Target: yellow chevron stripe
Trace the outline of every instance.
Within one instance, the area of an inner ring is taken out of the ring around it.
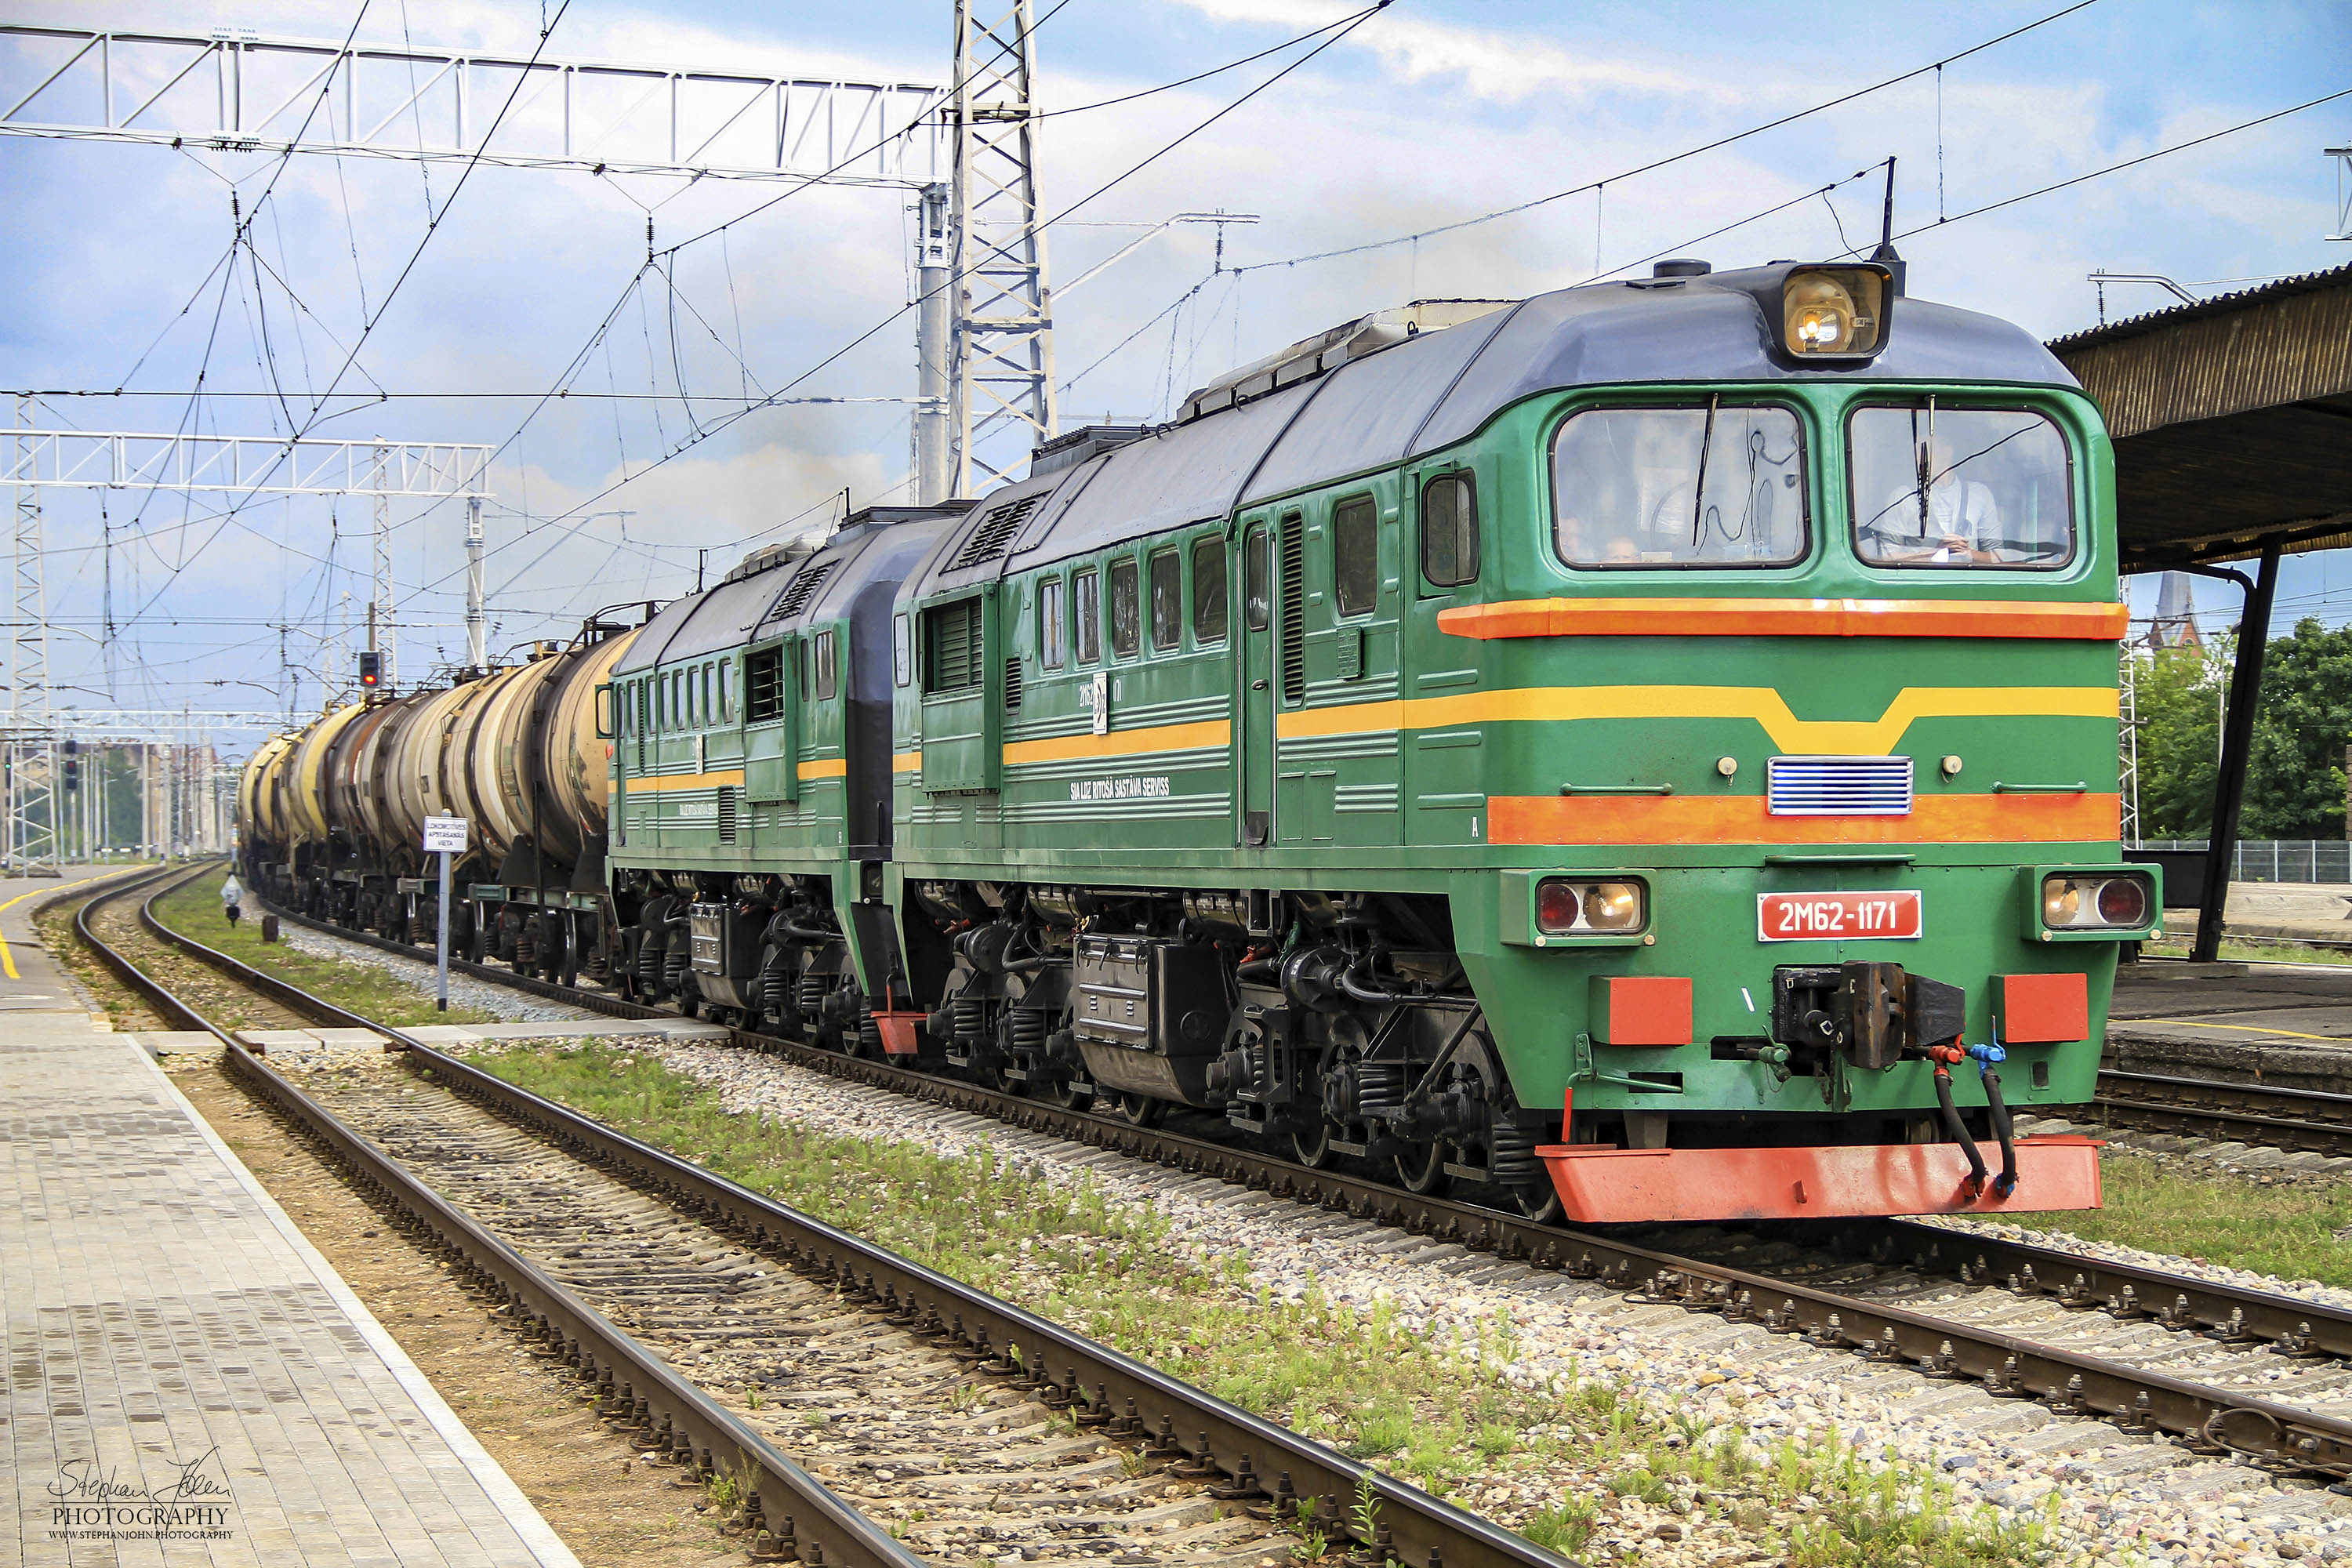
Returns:
[[[1127,730],[1116,730],[1106,735],[1083,734],[1011,743],[1003,747],[1003,762],[1007,766],[1095,758],[1108,759],[1145,752],[1229,746],[1232,726],[1225,720]]]
[[[1284,740],[1511,721],[1566,721],[1598,719],[1748,719],[1763,727],[1776,746],[1789,753],[1889,755],[1915,721],[1936,718],[2078,717],[2114,720],[2119,711],[2116,689],[2101,687],[1905,688],[1875,721],[1801,721],[1777,689],[1722,686],[1630,686],[1525,689],[1304,710],[1280,714],[1276,732]]]

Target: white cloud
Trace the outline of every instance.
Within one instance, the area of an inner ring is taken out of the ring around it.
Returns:
[[[1394,8],[1364,23],[1349,36],[1349,42],[1374,53],[1392,74],[1410,83],[1447,77],[1480,97],[1514,103],[1538,93],[1583,95],[1600,89],[1723,100],[1738,96],[1730,85],[1601,55],[1582,55],[1521,34],[1451,26]],[[1274,23],[1299,31],[1336,23],[1362,7],[1332,0],[1178,0],[1182,5],[1217,21]]]

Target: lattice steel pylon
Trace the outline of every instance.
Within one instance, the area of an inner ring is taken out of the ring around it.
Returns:
[[[397,663],[394,614],[395,603],[388,500],[383,492],[381,478],[389,457],[389,448],[380,444],[375,449],[375,471],[379,478],[373,509],[373,586],[369,612],[369,647],[380,655],[378,695],[389,698],[397,691]]]
[[[58,868],[60,847],[55,822],[53,748],[55,741],[46,641],[47,619],[42,512],[36,486],[16,486],[13,549],[8,700],[5,857],[10,872],[19,875]],[[32,396],[20,395],[16,407],[20,459],[36,422]]]
[[[947,115],[953,145],[950,225],[951,237],[950,482],[952,495],[972,494],[976,468],[982,485],[1004,478],[1007,470],[976,457],[979,435],[996,423],[1013,422],[1029,428],[1034,445],[1057,434],[1050,289],[1034,176],[1034,52],[1031,0],[976,0],[989,15],[1004,8],[992,23],[974,15],[975,0],[955,0],[955,69]]]

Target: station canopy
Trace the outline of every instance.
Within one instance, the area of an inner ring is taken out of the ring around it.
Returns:
[[[2053,341],[2047,346],[2103,406],[2115,446],[2122,565],[2127,572],[2256,557],[2273,535],[2285,552],[2352,546],[2352,265],[2124,320]]]

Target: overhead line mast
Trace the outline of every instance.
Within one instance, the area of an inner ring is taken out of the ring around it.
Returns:
[[[951,318],[946,392],[950,424],[942,493],[929,490],[919,455],[919,487],[927,504],[1006,479],[1015,462],[1000,466],[977,456],[979,438],[993,426],[1009,423],[1028,430],[1021,452],[1057,434],[1050,286],[1034,178],[1034,57],[1031,0],[1014,0],[992,22],[974,16],[972,0],[955,0],[955,56],[948,128],[954,141],[945,237],[949,258],[946,298]],[[921,237],[926,264],[931,258],[930,200],[927,192]],[[927,340],[925,395],[929,395],[930,342]],[[920,327],[932,327],[934,311],[925,310]]]

